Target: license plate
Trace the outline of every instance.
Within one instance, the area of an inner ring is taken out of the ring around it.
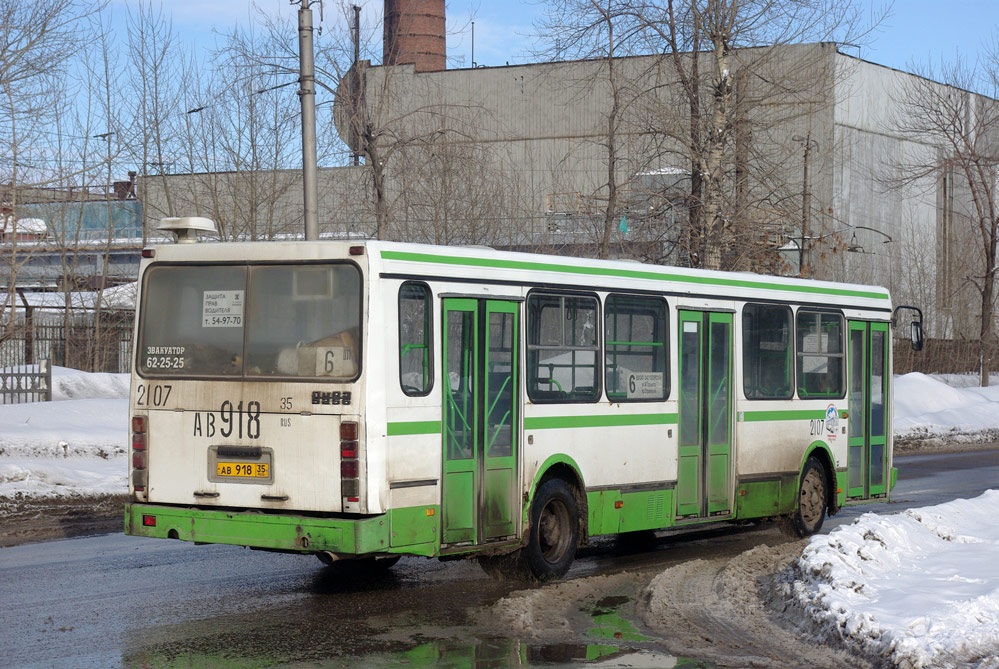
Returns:
[[[247,463],[225,462],[216,462],[216,475],[222,477],[249,478],[269,478],[269,463]]]

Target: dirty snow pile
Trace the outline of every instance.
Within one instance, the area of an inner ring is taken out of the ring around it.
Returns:
[[[785,572],[784,594],[815,623],[822,637],[842,639],[861,648],[868,654],[888,659],[895,665],[915,668],[953,666],[999,667],[999,509],[999,490],[990,490],[976,498],[909,510],[893,515],[865,514],[852,524],[812,538],[799,559]]]
[[[127,489],[127,466],[126,462],[129,374],[88,373],[59,367],[53,367],[53,402],[0,405],[0,497],[13,498],[22,496],[39,497],[115,494],[124,494]]]
[[[894,378],[894,403],[893,428],[896,439],[924,439],[942,438],[949,442],[974,442],[999,441],[999,379],[992,377],[990,387],[974,387],[978,382],[977,375],[927,375],[919,373],[908,373]]]

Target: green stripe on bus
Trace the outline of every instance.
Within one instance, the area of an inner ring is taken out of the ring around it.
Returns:
[[[387,424],[387,436],[398,436],[428,434],[441,434],[441,421],[430,421],[391,422]]]
[[[614,268],[590,267],[531,261],[449,256],[432,254],[382,250],[381,259],[475,267],[484,267],[533,271],[544,271],[596,276],[607,276],[731,287],[751,288],[792,292],[887,300],[889,296],[885,293],[857,290],[829,288],[818,286],[782,284],[751,280],[701,276],[691,276],[644,270],[631,270]]]
[[[819,410],[751,411],[741,412],[743,422],[749,422],[779,421],[798,420],[823,419],[826,417],[826,410]]]
[[[677,413],[666,413],[664,414],[638,414],[599,416],[565,416],[524,418],[524,429],[582,428],[676,424],[678,420]]]

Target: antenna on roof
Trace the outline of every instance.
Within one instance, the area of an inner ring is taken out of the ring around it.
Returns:
[[[208,233],[216,233],[216,227],[214,223],[211,219],[201,217],[168,217],[160,220],[157,230],[165,231],[174,234],[177,243],[194,243],[198,241],[197,232]]]

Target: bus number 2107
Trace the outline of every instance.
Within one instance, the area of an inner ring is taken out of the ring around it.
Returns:
[[[138,384],[136,388],[136,405],[141,406],[164,407],[167,403],[172,389],[172,385],[164,384],[154,384],[152,385]]]

